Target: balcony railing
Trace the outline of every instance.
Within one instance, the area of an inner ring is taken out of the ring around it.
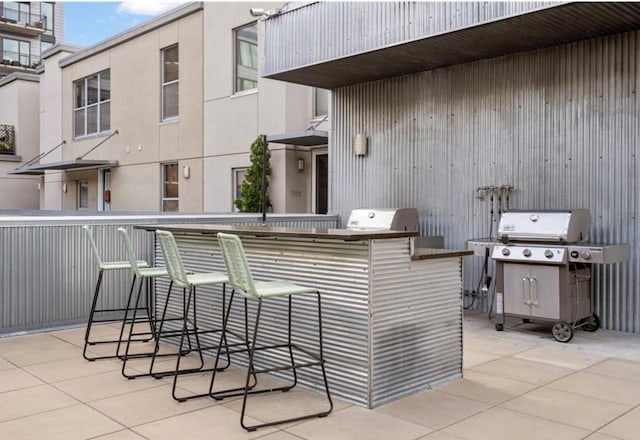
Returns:
[[[37,57],[33,57],[28,54],[19,53],[14,51],[2,50],[2,56],[0,60],[0,63],[6,66],[23,67],[34,69],[40,64],[40,59]]]
[[[15,155],[15,143],[14,126],[10,125],[0,125],[0,154],[9,155]]]
[[[28,12],[19,10],[14,8],[2,7],[0,10],[0,21],[12,23],[26,24],[26,25],[44,30],[47,29],[45,16],[37,14],[32,14]]]

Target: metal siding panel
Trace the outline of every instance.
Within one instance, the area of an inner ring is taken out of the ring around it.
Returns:
[[[5,334],[86,322],[98,273],[83,232],[80,225],[91,224],[98,247],[104,260],[125,260],[126,256],[116,229],[122,226],[128,230],[139,258],[151,262],[153,255],[153,241],[151,235],[133,229],[133,224],[176,223],[227,223],[260,224],[260,220],[254,216],[213,215],[189,216],[141,216],[57,217],[47,216],[1,216],[0,222],[0,335]],[[124,307],[132,276],[128,270],[105,273],[102,287],[99,308]],[[337,216],[279,215],[268,219],[268,225],[280,226],[332,228],[337,224]]]
[[[269,48],[268,54],[263,61],[263,75],[284,71],[301,66],[327,61],[392,45],[418,38],[431,36],[475,25],[556,5],[563,2],[317,2],[288,11],[265,21],[265,46]]]
[[[408,240],[374,240],[372,246],[372,283],[376,293],[372,296],[373,374],[374,392],[372,396],[372,406],[377,406],[400,397],[462,376],[462,305],[461,258],[455,258],[415,261],[408,260],[409,246]]]
[[[368,372],[368,241],[350,242],[280,238],[275,239],[241,237],[255,280],[284,279],[318,288],[321,292],[323,321],[323,334],[327,373],[332,395],[360,405],[367,406]],[[216,237],[196,234],[174,234],[186,268],[195,272],[225,271]],[[317,350],[317,315],[315,298],[294,299],[294,335],[298,344],[310,350]],[[286,300],[282,298],[264,300],[259,342],[264,343],[279,340],[286,334]],[[221,288],[199,288],[198,319],[201,327],[209,325],[219,326],[221,321]],[[236,298],[230,321],[230,330],[236,334],[244,334],[240,298]],[[299,372],[299,381],[304,386],[317,389],[323,388],[317,371],[303,371]],[[157,279],[156,291],[160,306],[164,305],[168,281]],[[255,317],[256,300],[249,300],[249,325],[252,330]],[[182,307],[178,301],[168,308],[174,316]],[[232,363],[246,366],[245,356],[236,356]],[[162,254],[157,244],[155,254],[159,265],[163,264]],[[205,338],[206,343],[216,344],[217,339]],[[287,380],[286,374],[275,375]]]
[[[346,219],[351,209],[362,207],[418,207],[421,235],[444,235],[447,248],[465,248],[466,239],[487,236],[497,228],[498,206],[491,221],[489,202],[477,199],[476,187],[514,185],[511,207],[528,209],[589,208],[592,214],[591,242],[631,243],[632,261],[608,266],[593,266],[595,305],[605,328],[640,333],[640,305],[637,297],[640,256],[637,176],[640,170],[636,156],[640,147],[638,86],[640,55],[640,32],[636,31],[549,48],[338,89],[332,92],[332,142],[330,156],[330,211]],[[479,281],[482,258],[465,258],[465,290],[476,290]],[[363,158],[352,153],[353,137],[359,132],[369,136],[369,155]],[[481,298],[475,305],[488,311],[489,299]]]

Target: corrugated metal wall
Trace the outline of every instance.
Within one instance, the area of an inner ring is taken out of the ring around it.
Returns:
[[[126,260],[125,252],[117,232],[117,227],[124,226],[128,229],[139,258],[153,262],[153,236],[133,229],[133,224],[187,223],[261,224],[255,215],[146,216],[126,216],[120,215],[93,217],[57,217],[49,216],[0,217],[0,336],[4,334],[85,322],[87,318],[98,273],[81,225],[91,224],[97,244],[104,260]],[[100,307],[105,308],[124,307],[132,276],[129,270],[108,273],[104,276]],[[335,227],[338,220],[336,216],[290,215],[274,215],[267,218],[270,226],[318,227],[327,228]]]
[[[394,239],[363,241],[342,241],[338,240],[242,237],[243,245],[256,280],[283,279],[318,288],[322,296],[324,345],[328,378],[333,396],[367,407],[374,407],[403,396],[462,376],[461,270],[460,258],[414,261],[409,260],[409,239]],[[197,234],[174,233],[186,268],[195,272],[225,271],[216,237]],[[294,300],[294,342],[312,351],[317,351],[317,313],[315,297]],[[278,341],[286,334],[286,299],[271,298],[263,306],[259,343]],[[200,328],[221,327],[222,286],[198,288],[198,322]],[[230,326],[236,335],[244,335],[242,302],[240,297],[235,300]],[[303,385],[319,390],[324,389],[318,369],[301,372],[299,379]],[[168,312],[174,316],[182,312],[182,289],[174,289]],[[168,279],[156,279],[157,308],[165,306]],[[249,300],[249,327],[252,334],[256,300]],[[233,364],[246,365],[246,355],[235,355]],[[286,364],[288,352],[283,351],[274,357]],[[206,344],[216,345],[219,336],[203,338]],[[155,259],[162,265],[163,257],[158,244]],[[262,359],[259,367],[271,365],[267,359]],[[288,379],[287,372],[278,376],[284,380]]]
[[[372,337],[372,406],[377,406],[423,389],[462,377],[462,350],[461,257],[414,261],[406,259],[409,252],[407,240],[373,240],[372,245],[371,281],[374,292],[371,303]]]
[[[593,242],[631,243],[632,261],[611,266],[594,266],[595,304],[606,328],[640,333],[640,302],[637,297],[640,262],[638,236],[638,151],[640,147],[640,106],[637,96],[640,56],[640,32],[631,32],[391,79],[333,90],[333,129],[330,162],[330,210],[346,219],[351,208],[418,206],[423,235],[444,235],[447,248],[464,248],[466,239],[487,236],[490,228],[490,203],[477,199],[476,187],[513,184],[512,208],[543,209],[580,207],[590,209],[593,217],[591,233]],[[465,259],[465,288],[475,290],[480,274],[481,259],[469,257]],[[359,157],[352,153],[352,139],[359,132],[369,137],[369,156]],[[487,300],[477,304],[486,309]]]
[[[488,2],[321,2],[287,12],[284,16],[270,18],[268,31],[265,35],[265,46],[269,48],[269,55],[263,62],[261,75],[265,76],[277,72],[368,51],[419,38],[426,37],[552,6],[564,2]],[[286,20],[286,26],[279,27],[279,20]]]

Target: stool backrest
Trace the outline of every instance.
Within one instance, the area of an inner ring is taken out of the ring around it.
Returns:
[[[249,297],[256,298],[258,297],[251,272],[246,257],[241,240],[237,235],[221,233],[218,233],[217,236],[224,260],[228,278],[231,285],[236,291],[239,291]]]
[[[128,233],[126,229],[119,227],[121,228],[116,229],[121,236],[125,246],[127,257],[134,272],[136,276],[141,277],[140,268],[139,268],[136,256],[130,239]]]
[[[84,231],[90,245],[91,250],[93,254],[97,264],[99,268],[102,268],[103,263],[98,251],[96,243],[95,243],[91,229],[88,225],[83,225],[82,228]]]
[[[165,261],[165,265],[168,273],[173,282],[177,284],[181,287],[188,287],[189,283],[185,269],[176,243],[173,235],[171,232],[162,230],[156,230],[156,237],[160,244]]]

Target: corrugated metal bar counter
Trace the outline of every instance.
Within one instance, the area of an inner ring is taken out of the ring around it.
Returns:
[[[334,396],[370,408],[412,393],[459,378],[462,374],[462,256],[470,252],[441,250],[410,254],[410,240],[417,233],[392,231],[351,231],[342,229],[296,228],[208,225],[158,225],[157,228],[173,231],[187,269],[195,271],[224,271],[224,266],[215,235],[219,231],[240,234],[255,278],[259,280],[284,279],[318,288],[322,293],[324,346],[331,391]],[[314,300],[294,300],[294,338],[296,343],[313,350],[317,335],[317,321]],[[220,324],[222,299],[221,287],[198,289],[198,321]],[[278,335],[286,334],[286,300],[263,305],[265,344]],[[238,335],[244,331],[242,301],[235,301],[229,327]],[[157,305],[163,304],[169,281],[159,279],[156,285]],[[322,389],[320,378],[302,376],[298,379],[305,387]],[[157,265],[164,265],[161,251],[156,244],[155,256]],[[152,232],[157,226],[135,226]],[[247,359],[234,359],[233,363],[243,364]],[[254,312],[250,302],[250,323]],[[268,364],[272,360],[265,357],[262,361]]]

